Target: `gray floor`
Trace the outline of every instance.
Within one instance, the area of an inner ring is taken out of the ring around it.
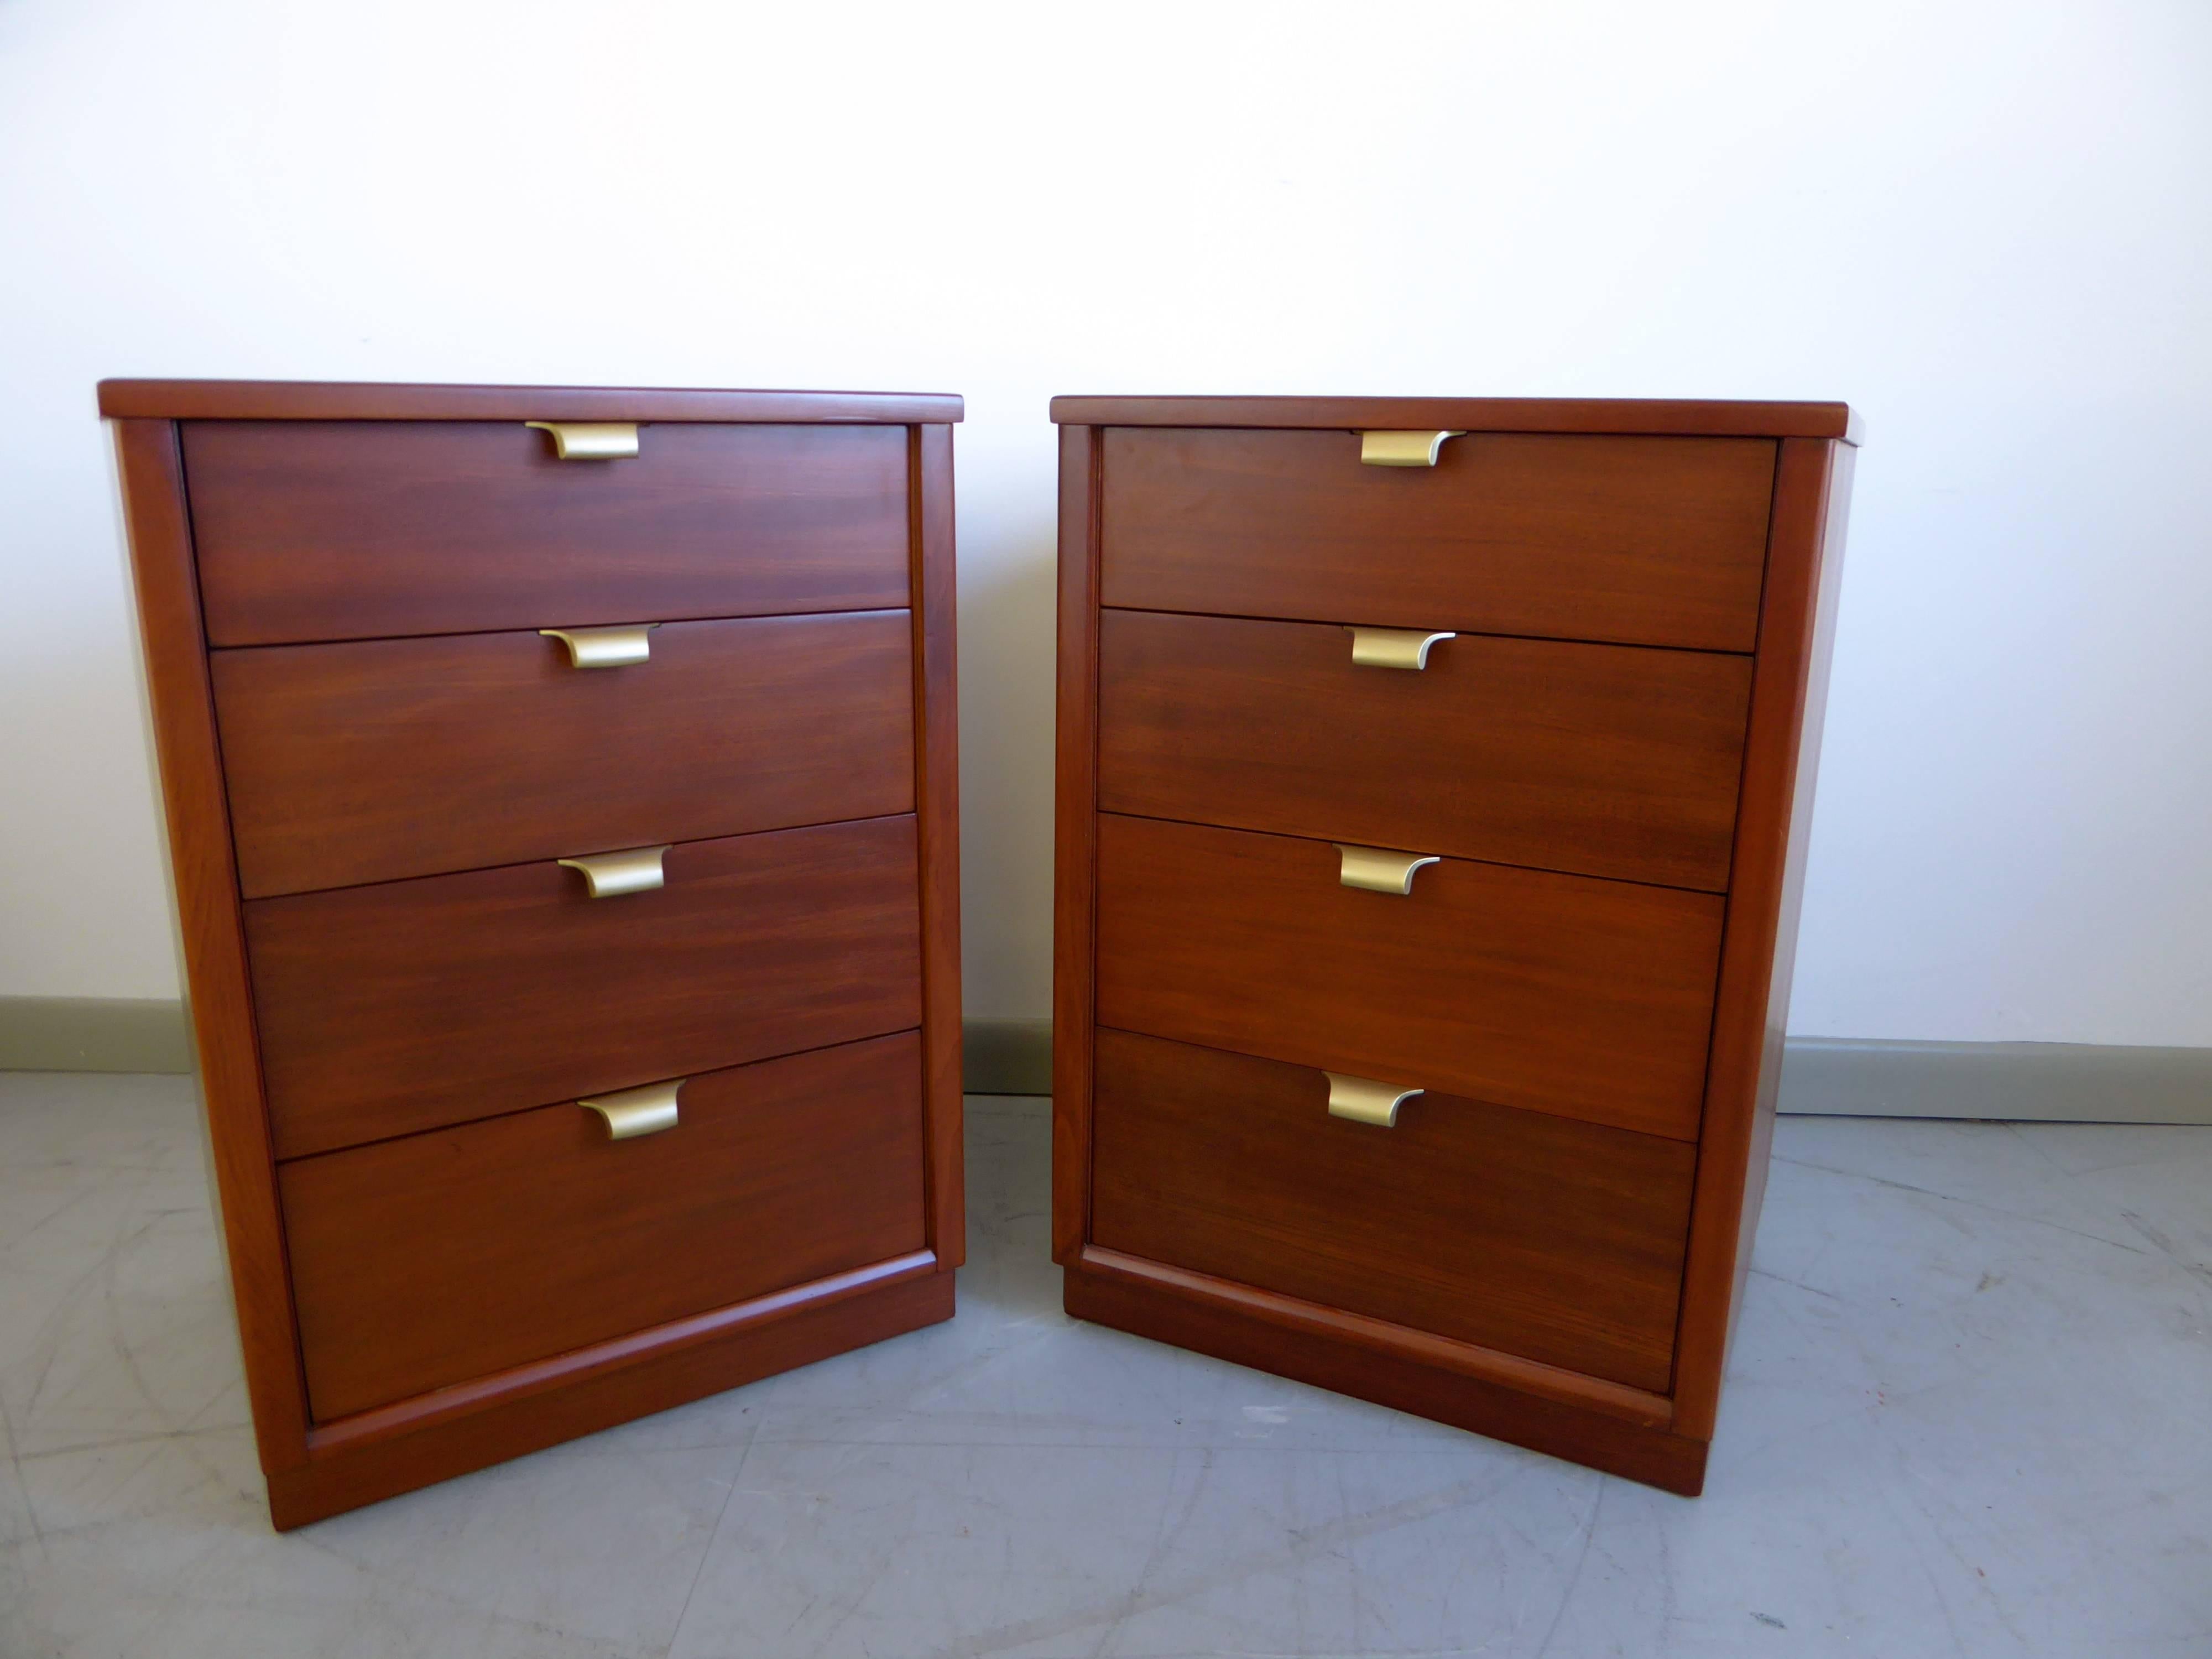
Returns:
[[[1707,1497],[1692,1502],[1064,1318],[1046,1255],[1046,1129],[1039,1102],[971,1102],[972,1252],[957,1322],[280,1538],[265,1524],[184,1081],[15,1075],[0,1084],[0,1655],[581,1659],[581,1656],[1274,1655],[1695,1656],[2208,1655],[2212,1636],[2212,1130],[1786,1119]]]

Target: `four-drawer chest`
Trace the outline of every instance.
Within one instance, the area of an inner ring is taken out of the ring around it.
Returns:
[[[1375,399],[1074,398],[1054,402],[1061,432],[1053,1240],[1070,1313],[1519,1442],[1686,1493],[1699,1491],[1764,1179],[1855,431],[1842,404]]]
[[[939,396],[109,381],[100,397],[118,435],[195,1035],[252,1405],[275,1520],[287,1527],[951,1316],[962,1248],[951,433],[961,401]]]

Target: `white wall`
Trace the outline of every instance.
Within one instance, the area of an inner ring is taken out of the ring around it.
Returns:
[[[958,440],[969,1012],[1026,1016],[1047,1010],[1054,443],[1044,406],[1054,392],[1408,392],[1850,398],[1867,418],[1792,1029],[1822,1035],[2212,1044],[2212,7],[2180,3],[1754,5],[775,5],[392,0],[374,7],[132,0],[13,0],[0,27],[0,994],[167,996],[174,988],[142,750],[112,478],[92,383],[114,374],[954,389],[971,411]]]

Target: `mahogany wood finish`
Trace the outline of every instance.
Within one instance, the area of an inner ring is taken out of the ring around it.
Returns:
[[[553,1105],[283,1164],[281,1176],[313,1413],[326,1420],[923,1249],[920,1042],[908,1033],[692,1076],[682,1087],[676,1127],[635,1140],[613,1141],[599,1116],[573,1103]]]
[[[1385,398],[1062,398],[1060,686],[1054,1238],[1071,1313],[1510,1439],[1689,1495],[1700,1491],[1764,1179],[1856,422],[1844,405]],[[1335,888],[1335,841],[1443,854],[1401,898]],[[1419,673],[1352,670],[1340,629],[1351,623],[1455,631]],[[1310,1067],[1422,1088],[1390,1128],[1328,1119],[1324,1083]],[[1356,432],[1458,429],[1435,470],[1361,468]]]
[[[1433,1092],[1406,1103],[1389,1132],[1328,1115],[1326,1078],[1314,1070],[1102,1029],[1097,1041],[1093,1233],[1101,1246],[1663,1394],[1669,1383],[1695,1154],[1692,1146]]]
[[[308,1431],[309,1461],[268,1477],[272,1519],[279,1528],[292,1528],[950,1318],[954,1311],[954,1277],[925,1252],[686,1319]]]
[[[1056,794],[1053,1063],[1053,1253],[1055,1262],[1070,1263],[1089,1237],[1090,1142],[1096,987],[1096,859],[1097,844],[1098,487],[1099,434],[1095,429],[1066,426],[1060,434],[1060,550],[1057,598]]]
[[[1588,1408],[1624,1422],[1662,1427],[1671,1417],[1671,1403],[1666,1396],[1486,1347],[1207,1274],[1094,1246],[1085,1246],[1077,1260],[1085,1273],[1126,1282],[1140,1281],[1189,1299],[1244,1311],[1285,1330],[1334,1336],[1376,1355],[1398,1354],[1468,1377],[1504,1382],[1542,1398]]]
[[[1472,433],[1445,443],[1434,469],[1362,466],[1355,432],[1108,428],[1105,441],[1102,601],[1108,606],[1566,638],[1747,653],[1754,641],[1775,446],[1763,440]]]
[[[914,508],[912,524],[912,704],[920,713],[918,740],[914,746],[916,827],[921,870],[922,1041],[930,1141],[925,1163],[929,1244],[944,1270],[957,1267],[965,1259],[960,906],[957,842],[958,803],[953,452],[951,426],[939,424],[913,428]]]
[[[262,1080],[223,778],[204,648],[179,446],[173,425],[164,420],[119,421],[116,432],[153,729],[163,787],[166,827],[203,1102],[259,1456],[271,1473],[305,1462],[306,1411],[291,1291],[283,1257],[270,1133],[262,1103]]]
[[[1486,1352],[1201,1275],[1166,1273],[1152,1263],[1086,1249],[1065,1276],[1065,1308],[1071,1315],[1509,1441],[1690,1497],[1701,1492],[1708,1443],[1671,1433],[1661,1417],[1626,1413],[1590,1389],[1563,1399],[1518,1368],[1496,1364]]]
[[[216,651],[212,665],[243,890],[248,898],[790,826],[909,812],[915,805],[910,617],[902,611],[665,623],[652,631],[647,662],[611,669],[575,669],[561,642],[531,631]]]
[[[1751,678],[1751,660],[1735,656],[1470,635],[1437,643],[1418,673],[1354,665],[1346,630],[1331,626],[1108,610],[1101,618],[1099,793],[1102,809],[1712,890],[1726,889]]]
[[[963,399],[954,394],[654,388],[110,379],[98,386],[99,411],[109,418],[139,416],[169,421],[554,421],[803,424],[948,425],[963,420]]]
[[[1682,1432],[1710,1437],[1715,1430],[1721,1379],[1751,1257],[1766,1176],[1790,994],[1856,450],[1844,446],[1785,442],[1778,471],[1773,537],[1739,832],[1736,876],[1723,954],[1708,1103],[1680,1340],[1678,1419]]]
[[[1863,425],[1856,411],[1841,403],[1687,400],[1329,397],[1219,397],[1060,396],[1050,402],[1050,418],[1065,428],[1145,427],[1237,428],[1450,430],[1595,434],[1839,439],[1854,445],[1863,441]]]
[[[558,460],[547,433],[507,422],[191,422],[182,430],[210,641],[225,646],[907,606],[909,601],[908,442],[903,428],[667,423],[644,427],[637,458],[594,462]]]
[[[951,398],[874,394],[124,381],[100,387],[117,430],[193,1017],[250,1395],[274,1521],[287,1528],[951,1316],[960,1248],[956,732],[952,695]],[[647,1139],[581,1144],[580,1094],[687,1076],[678,1127]],[[553,856],[670,843],[664,889],[594,901]],[[538,629],[656,623],[648,664],[580,672]],[[531,420],[645,422],[635,459],[559,463]]]
[[[1109,1026],[1687,1140],[1696,1137],[1720,943],[1722,902],[1714,896],[1451,860],[1417,872],[1410,895],[1385,895],[1340,886],[1337,851],[1329,842],[1105,815],[1098,822],[1097,1023]]]
[[[665,854],[662,890],[593,899],[579,873],[547,861],[250,902],[245,915],[259,1012],[269,1111],[279,1158],[292,1158],[571,1097],[914,1027],[921,1018],[915,825],[906,816],[676,845]]]

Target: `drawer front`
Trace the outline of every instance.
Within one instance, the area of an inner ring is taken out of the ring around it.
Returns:
[[[1419,672],[1353,665],[1351,634],[1342,627],[1109,610],[1100,619],[1099,800],[1106,810],[1715,890],[1727,887],[1751,672],[1742,656],[1468,635],[1437,644]]]
[[[920,1042],[910,1033],[691,1077],[681,1088],[676,1126],[641,1139],[612,1141],[597,1114],[565,1103],[284,1164],[278,1173],[313,1416],[325,1420],[923,1249]]]
[[[1436,468],[1362,465],[1358,435],[1349,432],[1111,428],[1104,434],[1102,597],[1108,606],[1520,635],[1745,652],[1753,649],[1776,451],[1770,440],[1472,434],[1444,443]]]
[[[1407,896],[1341,887],[1339,854],[1330,843],[1103,814],[1098,835],[1097,1021],[1101,1024],[1684,1139],[1698,1133],[1724,904],[1717,896],[1449,860],[1418,871]]]
[[[672,623],[652,630],[647,662],[613,668],[574,668],[560,641],[523,632],[219,651],[211,664],[242,889],[248,898],[623,848],[911,811],[914,800],[910,615],[893,611]]]
[[[296,1157],[608,1090],[910,1028],[921,1022],[915,822],[905,816],[678,845],[665,854],[664,888],[593,899],[577,872],[544,862],[247,902],[244,915],[272,1133],[279,1158]]]
[[[1096,1057],[1092,1233],[1099,1245],[1661,1393],[1668,1388],[1695,1162],[1692,1145],[1437,1093],[1409,1100],[1387,1129],[1329,1117],[1326,1079],[1311,1069],[1114,1031],[1099,1032]]]
[[[218,646],[900,606],[908,605],[908,431],[906,428],[656,423],[641,428],[635,459],[558,461],[547,434],[516,422],[222,422],[185,423],[183,443],[208,638]]]

